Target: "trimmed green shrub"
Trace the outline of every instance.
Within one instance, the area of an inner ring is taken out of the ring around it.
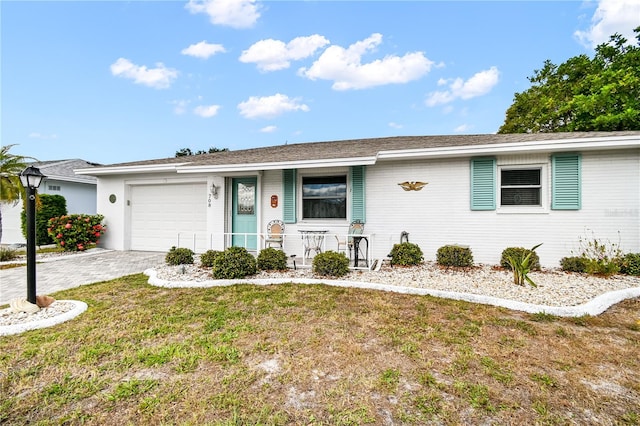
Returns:
[[[624,274],[636,276],[640,276],[640,253],[628,253],[621,259],[620,272]]]
[[[51,244],[55,243],[54,239],[50,236],[48,231],[50,219],[66,215],[67,213],[66,200],[62,195],[39,194],[36,204],[36,214],[35,218],[36,226],[36,243],[38,246]],[[21,227],[23,235],[26,240],[26,212],[24,207],[21,213]]]
[[[473,266],[473,256],[470,248],[454,245],[446,245],[438,249],[436,256],[438,264],[443,266],[466,267]]]
[[[422,251],[418,245],[408,242],[399,243],[394,245],[391,251],[391,264],[394,265],[407,266],[416,265],[422,262],[424,258]]]
[[[243,247],[231,247],[215,257],[213,262],[212,271],[213,277],[217,279],[240,279],[250,275],[254,275],[257,271],[255,258]]]
[[[90,245],[98,243],[99,239],[106,231],[106,227],[101,223],[104,217],[101,215],[90,215],[72,214],[49,219],[49,225],[48,232],[58,246],[65,251],[85,251]]]
[[[500,263],[502,267],[511,270],[512,268],[509,259],[523,259],[531,252],[531,256],[529,260],[529,270],[540,270],[540,265],[539,258],[536,252],[522,247],[509,247],[503,250]]]
[[[200,262],[203,267],[212,267],[214,263],[216,257],[222,254],[222,252],[221,251],[213,250],[207,250],[206,252],[200,255]]]
[[[565,271],[570,272],[585,273],[587,269],[588,259],[580,256],[572,256],[570,257],[565,257],[560,260],[560,265],[562,270]]]
[[[312,271],[320,275],[340,277],[346,275],[349,270],[349,260],[345,254],[332,251],[327,251],[318,254],[313,258],[312,265]]]
[[[193,264],[194,262],[193,257],[194,253],[191,249],[185,248],[177,248],[173,245],[165,257],[165,262],[169,265],[174,265]]]
[[[283,251],[273,248],[269,247],[261,250],[257,258],[257,265],[258,269],[263,270],[287,270],[287,259],[286,255]]]

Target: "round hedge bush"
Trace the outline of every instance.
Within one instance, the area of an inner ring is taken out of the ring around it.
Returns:
[[[168,265],[172,265],[193,264],[194,262],[193,256],[194,252],[187,248],[176,248],[174,245],[165,256],[165,261]]]
[[[422,251],[418,245],[408,242],[402,242],[404,243],[395,244],[392,249],[390,254],[391,258],[391,265],[410,266],[420,264],[424,259]]]
[[[255,258],[243,247],[230,247],[223,252],[215,256],[212,268],[212,274],[215,279],[240,279],[250,275],[254,275],[257,271]]]
[[[454,245],[446,245],[438,249],[436,256],[438,264],[443,266],[464,267],[468,267],[473,266],[473,256],[470,248]]]
[[[213,250],[207,250],[205,253],[201,254],[200,258],[200,262],[203,267],[212,267],[215,259],[218,256],[223,253],[221,251]]]
[[[529,266],[530,270],[540,270],[540,263],[539,258],[536,252],[522,247],[509,247],[504,249],[501,255],[501,260],[500,262],[501,266],[511,271],[511,266],[508,260],[509,256],[515,259],[524,259],[529,253],[533,253],[532,254],[529,261]]]
[[[570,257],[565,257],[560,260],[560,265],[562,270],[568,272],[585,273],[589,262],[589,260],[584,257],[578,256],[572,256]]]
[[[312,271],[320,275],[340,277],[346,275],[349,270],[349,260],[345,254],[332,251],[327,251],[318,254],[313,258],[312,265]]]
[[[257,265],[258,269],[263,270],[287,270],[287,258],[286,254],[282,251],[274,248],[269,247],[261,250],[257,258]]]
[[[620,272],[624,274],[636,276],[640,276],[640,253],[628,253],[621,259]]]

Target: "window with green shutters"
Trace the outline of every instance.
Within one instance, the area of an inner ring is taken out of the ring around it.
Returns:
[[[365,176],[365,166],[354,166],[349,169],[348,180],[346,174],[338,175],[312,175],[299,177],[296,169],[282,170],[283,194],[283,222],[288,223],[297,223],[297,212],[302,214],[302,219],[347,219],[347,201],[350,214],[350,221],[359,220],[365,223],[366,219]],[[297,204],[299,192],[297,185],[301,185],[300,194],[301,198],[300,205]],[[346,184],[350,183],[350,191],[347,195]]]
[[[579,210],[581,207],[581,156],[578,154],[561,154],[552,156],[552,199],[551,208],[555,210]]]
[[[496,160],[493,158],[477,158],[471,160],[471,210],[496,210]]]

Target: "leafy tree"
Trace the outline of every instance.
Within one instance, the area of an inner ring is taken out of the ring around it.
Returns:
[[[638,42],[636,46],[630,45],[625,38],[618,34],[611,36],[609,42],[597,46],[592,60],[586,54],[573,57],[560,65],[556,65],[547,60],[541,70],[537,70],[529,80],[532,84],[531,88],[515,95],[513,104],[507,110],[504,124],[500,128],[498,133],[523,133],[592,131],[640,130],[640,26],[634,30]]]
[[[212,153],[229,151],[229,149],[227,148],[221,148],[211,147],[208,151],[200,150],[196,151],[195,153],[189,148],[183,148],[179,150],[175,153],[175,157],[179,157],[197,155]]]
[[[26,168],[26,161],[34,158],[11,154],[9,151],[15,145],[5,145],[0,148],[0,203],[16,205],[20,199],[24,199],[25,192],[18,175]],[[2,213],[0,209],[0,242],[2,239]]]

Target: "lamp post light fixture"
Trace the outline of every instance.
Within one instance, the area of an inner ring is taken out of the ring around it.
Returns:
[[[29,166],[18,175],[27,195],[26,210],[27,249],[27,301],[33,304],[36,304],[36,264],[35,260],[36,248],[36,224],[35,222],[36,208],[35,204],[37,189],[45,177],[37,167]]]

